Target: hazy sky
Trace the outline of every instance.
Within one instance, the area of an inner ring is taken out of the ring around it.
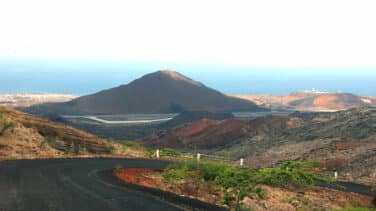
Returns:
[[[165,65],[186,75],[227,93],[262,93],[285,94],[292,91],[315,88],[327,91],[351,92],[366,95],[376,95],[376,11],[376,0],[318,0],[310,1],[300,0],[250,1],[230,0],[226,1],[216,0],[139,0],[135,1],[93,0],[5,0],[0,2],[0,70],[3,74],[0,78],[0,93],[29,92],[55,92],[80,94],[86,94],[126,83],[144,74],[160,69]]]
[[[91,0],[23,0],[0,1],[0,58],[7,59],[28,58],[80,60],[92,61],[96,60],[137,61],[149,62],[153,61],[164,62],[168,65],[173,62],[220,64],[245,64],[272,67],[342,67],[366,68],[376,67],[376,29],[375,25],[376,15],[376,1],[352,0],[319,0],[309,1],[301,0],[249,1],[230,0],[226,1],[216,0],[157,0],[118,1],[108,0],[99,1]]]

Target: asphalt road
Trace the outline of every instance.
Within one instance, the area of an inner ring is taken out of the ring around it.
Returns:
[[[95,211],[130,210],[144,211],[151,210],[221,210],[221,208],[194,200],[177,196],[173,194],[151,189],[124,184],[111,175],[111,169],[117,165],[121,165],[127,167],[145,167],[159,169],[165,167],[169,163],[161,161],[138,160],[122,159],[67,159],[63,160],[33,160],[11,161],[0,161],[0,211]]]

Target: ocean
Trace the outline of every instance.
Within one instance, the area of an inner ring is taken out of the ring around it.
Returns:
[[[135,62],[110,62],[68,61],[18,60],[6,61],[2,60],[0,64],[0,93],[56,93],[80,95],[84,95],[125,84],[144,75],[161,69],[166,66],[208,86],[226,93],[233,94],[259,93],[272,94],[288,94],[295,91],[309,90],[313,89],[332,92],[348,92],[368,96],[376,96],[376,69],[368,68],[299,68],[259,67],[248,65],[229,65],[191,64]]]

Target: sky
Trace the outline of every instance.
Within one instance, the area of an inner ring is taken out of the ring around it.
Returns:
[[[63,1],[49,0],[13,0],[0,2],[0,21],[1,25],[0,46],[0,57],[52,58],[86,60],[169,61],[195,63],[208,63],[245,64],[288,67],[293,66],[317,66],[330,67],[335,66],[376,67],[376,27],[374,27],[376,18],[376,2],[372,0],[318,0],[312,1],[298,0],[272,1],[230,0],[226,1],[216,0],[191,0],[187,1],[165,0],[154,1],[140,0],[135,1],[117,0],[67,0]]]
[[[62,91],[68,80],[72,81],[73,75],[87,85],[73,86],[70,92],[67,86],[65,92],[86,93],[111,86],[128,82],[143,74],[159,69],[163,66],[169,67],[226,92],[233,93],[257,92],[270,93],[284,93],[295,90],[309,88],[340,90],[376,95],[372,79],[376,70],[376,41],[375,12],[376,4],[375,0],[317,0],[313,1],[297,0],[274,1],[228,0],[191,0],[187,1],[165,0],[154,1],[140,0],[135,1],[93,0],[14,0],[0,2],[0,71],[8,74],[1,79],[0,92],[35,91],[49,92]],[[15,77],[21,70],[28,79],[23,81]],[[55,78],[61,76],[61,83],[55,80],[43,81],[47,78]],[[62,87],[53,89],[54,84]],[[52,83],[47,85],[38,83]]]

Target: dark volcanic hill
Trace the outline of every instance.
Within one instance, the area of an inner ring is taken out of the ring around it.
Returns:
[[[64,114],[123,114],[146,113],[167,113],[187,111],[209,111],[213,112],[224,111],[258,111],[263,109],[248,101],[241,99],[225,95],[198,82],[188,78],[174,71],[163,70],[155,72],[144,76],[128,84],[107,90],[91,95],[81,97],[66,103],[61,103],[47,104],[30,108],[26,110],[33,113],[42,113],[47,111],[55,113]]]

